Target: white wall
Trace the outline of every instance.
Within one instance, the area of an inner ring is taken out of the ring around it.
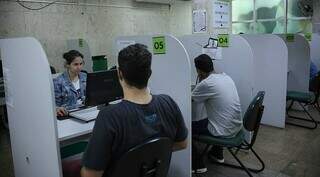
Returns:
[[[205,9],[207,13],[207,17],[208,33],[209,34],[214,36],[218,34],[231,34],[232,32],[232,16],[231,18],[232,10],[232,1],[230,1],[230,5],[229,14],[230,14],[229,21],[229,28],[214,28],[213,25],[214,16],[213,13],[213,3],[218,0],[193,0],[193,4],[192,6],[193,10],[204,9]]]
[[[132,0],[95,0],[85,1],[86,0],[75,1],[65,0],[61,2],[78,2],[90,4],[96,4],[99,6],[87,6],[55,4],[41,10],[33,11],[22,8],[17,2],[11,1],[0,1],[0,38],[19,37],[31,36],[37,38],[42,45],[48,57],[49,63],[55,67],[60,71],[63,71],[63,62],[62,55],[67,49],[66,40],[82,38],[87,41],[90,47],[92,56],[97,55],[106,54],[109,59],[109,66],[115,64],[115,58],[112,54],[112,44],[116,36],[129,35],[141,35],[157,33],[171,33],[175,35],[180,35],[191,34],[192,30],[192,18],[191,20],[192,1],[178,1],[170,6],[166,5],[143,3],[137,3]],[[25,3],[26,6],[36,8],[45,4],[33,3]]]

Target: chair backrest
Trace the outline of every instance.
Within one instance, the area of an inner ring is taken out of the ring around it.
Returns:
[[[252,132],[253,130],[253,133],[250,145],[253,145],[256,139],[257,134],[259,129],[260,124],[264,108],[263,104],[264,94],[265,96],[265,91],[259,91],[252,101],[247,109],[243,118],[243,124],[246,130]]]
[[[50,66],[51,74],[56,74],[57,73],[55,68],[52,66]]]
[[[120,158],[114,165],[111,169],[110,173],[110,177],[166,177],[167,175],[170,163],[172,151],[172,147],[173,143],[171,139],[167,138],[158,138],[150,140],[131,149]]]

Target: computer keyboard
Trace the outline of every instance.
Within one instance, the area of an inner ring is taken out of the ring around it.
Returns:
[[[97,109],[97,107],[93,107],[89,108],[83,109],[69,113],[70,116],[84,121],[88,122],[92,120],[96,119],[97,116],[100,110]]]

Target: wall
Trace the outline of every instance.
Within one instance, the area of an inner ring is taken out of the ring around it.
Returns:
[[[193,10],[196,10],[205,9],[207,13],[207,17],[208,33],[209,34],[213,36],[217,35],[218,34],[224,34],[231,33],[232,29],[232,25],[231,21],[232,21],[231,17],[232,13],[232,1],[228,1],[230,2],[230,8],[229,15],[230,13],[229,23],[230,27],[228,28],[214,28],[213,25],[214,16],[213,15],[213,3],[219,0],[193,0],[193,4],[192,6]],[[223,1],[225,0],[221,0]]]
[[[73,0],[64,0],[65,4],[54,4],[48,7],[38,11],[28,10],[20,6],[19,3],[12,1],[0,1],[0,38],[19,37],[31,36],[37,38],[45,49],[50,64],[57,68],[58,71],[63,71],[63,62],[62,55],[66,50],[67,47],[66,40],[82,38],[87,41],[90,47],[92,55],[97,55],[106,54],[109,59],[109,66],[115,64],[115,57],[111,55],[114,38],[121,35],[139,35],[159,33],[171,33],[175,35],[180,35],[191,34],[192,30],[192,21],[191,17],[192,1],[177,1],[170,6],[166,5],[143,3],[137,3],[132,0]],[[32,3],[25,3],[25,5],[36,8],[46,4]],[[66,2],[72,2],[67,5]],[[81,5],[81,3],[86,4],[88,5]],[[79,3],[75,5],[74,2]]]

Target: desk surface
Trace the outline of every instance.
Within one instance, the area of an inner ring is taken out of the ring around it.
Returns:
[[[60,142],[66,140],[74,138],[91,133],[93,129],[95,121],[93,121],[86,123],[86,122],[74,119],[68,119],[64,120],[57,120],[58,134],[58,138]],[[108,103],[111,104],[117,104],[122,101],[121,99]]]
[[[91,133],[94,125],[95,121],[88,122],[88,123],[80,121],[73,119],[68,119],[64,120],[57,120],[58,136],[58,138],[60,142],[68,139],[74,138],[79,136],[84,135]]]

